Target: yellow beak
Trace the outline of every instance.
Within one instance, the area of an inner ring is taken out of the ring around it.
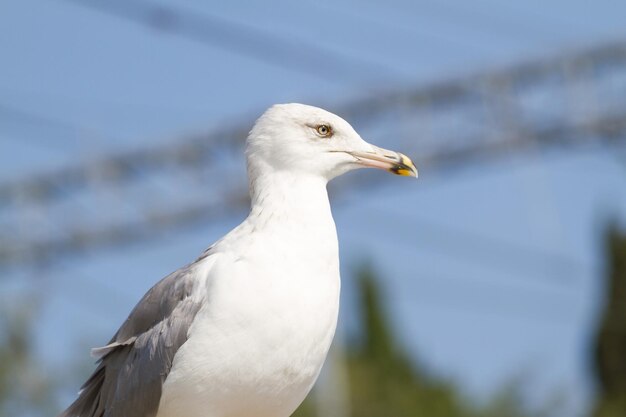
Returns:
[[[401,153],[373,146],[374,150],[365,152],[347,152],[357,159],[357,163],[364,166],[377,168],[386,170],[400,176],[409,176],[418,177],[418,172],[416,167],[409,157]]]

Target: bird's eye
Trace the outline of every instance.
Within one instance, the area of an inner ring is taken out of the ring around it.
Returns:
[[[332,134],[332,130],[330,126],[325,124],[321,124],[316,127],[316,130],[319,135],[323,137],[330,137]]]

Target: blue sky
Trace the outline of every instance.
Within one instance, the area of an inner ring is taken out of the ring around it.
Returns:
[[[314,75],[305,71],[286,69],[211,45],[160,32],[63,0],[29,0],[0,3],[0,56],[0,180],[7,181],[118,151],[167,143],[185,133],[210,130],[238,120],[251,123],[268,104],[293,101],[333,106],[387,89],[419,85],[626,37],[626,3],[615,1],[584,2],[410,1],[380,2],[332,1],[225,2],[215,5],[192,0],[162,3],[254,28],[301,45],[311,45],[361,65],[352,76]],[[345,282],[342,324],[349,327],[354,319],[350,273],[362,259],[371,259],[385,279],[383,284],[397,331],[416,358],[443,375],[460,380],[468,390],[484,396],[516,373],[530,371],[535,398],[555,388],[570,392],[573,406],[584,404],[591,390],[584,360],[601,289],[600,230],[605,217],[626,215],[624,158],[604,150],[568,152],[534,153],[451,172],[423,172],[418,183],[387,177],[385,185],[349,198],[334,207],[340,239]],[[99,345],[108,339],[136,301],[153,282],[189,260],[242,219],[245,213],[236,213],[219,223],[186,230],[141,246],[68,260],[35,281],[29,272],[11,272],[5,291],[28,285],[43,288],[46,295],[38,335],[42,356],[52,365],[74,360],[89,345]],[[450,239],[450,230],[568,258],[576,265],[575,272],[504,251],[502,256],[464,239]],[[385,131],[378,129],[367,139],[385,147]],[[400,236],[385,236],[387,230],[404,230]],[[26,119],[15,116],[17,110],[30,114]],[[243,172],[243,156],[237,163]],[[323,54],[318,65],[326,65]]]

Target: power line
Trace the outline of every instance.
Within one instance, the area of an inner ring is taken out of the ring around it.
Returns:
[[[381,219],[393,219],[404,224],[403,233],[394,235],[394,242],[403,241],[403,247],[408,249],[407,245],[413,246],[420,241],[429,250],[433,250],[455,259],[472,262],[491,269],[497,269],[508,273],[514,277],[522,278],[527,283],[529,279],[534,283],[544,284],[564,288],[578,282],[582,272],[591,269],[580,264],[577,260],[565,255],[551,253],[490,236],[456,227],[446,226],[423,220],[399,211],[384,212],[380,209],[371,207],[368,209],[385,214]],[[385,228],[384,224],[378,222],[376,227]],[[419,239],[414,238],[419,235]]]
[[[18,108],[12,105],[8,105],[4,103],[0,103],[0,114],[4,114],[1,117],[9,118],[25,124],[33,125],[39,125],[45,127],[49,127],[62,129],[70,131],[74,131],[77,127],[70,123],[59,120],[33,112],[29,110]]]
[[[423,27],[414,23],[408,24],[395,20],[387,19],[380,16],[379,10],[373,10],[370,8],[369,13],[363,14],[362,12],[366,6],[375,6],[375,4],[361,3],[360,7],[356,8],[349,4],[342,4],[338,2],[330,4],[325,2],[309,1],[307,3],[309,7],[316,7],[325,11],[331,10],[334,13],[340,13],[353,19],[357,19],[371,27],[378,33],[377,27],[383,30],[387,29],[391,30],[394,35],[411,37],[412,36],[421,37],[420,42],[431,42],[434,40],[445,42],[448,46],[461,46],[465,49],[469,48],[473,50],[489,50],[489,47],[483,43],[475,42],[467,38],[441,31]],[[406,11],[394,8],[390,8],[383,4],[378,4],[388,11],[398,14],[406,15]],[[379,18],[371,18],[372,14]]]
[[[173,210],[154,208],[139,220],[111,225],[103,225],[66,231],[60,236],[34,242],[9,242],[5,243],[0,241],[0,266],[8,264],[27,264],[39,266],[48,265],[56,259],[72,254],[83,253],[89,249],[103,249],[130,242],[137,243],[151,239],[163,232],[188,226],[232,213],[237,208],[243,207],[247,201],[247,194],[238,190],[229,195],[225,195],[218,202],[208,203],[202,203]]]
[[[19,242],[11,241],[4,245],[0,243],[0,264],[48,262],[52,258],[66,254],[80,252],[90,248],[103,248],[127,242],[144,240],[161,231],[175,229],[185,225],[208,220],[230,211],[234,208],[243,208],[247,203],[247,192],[241,191],[230,198],[222,200],[166,211],[147,213],[141,218],[132,222],[93,228],[78,229],[71,233],[45,241],[25,243],[21,248]],[[495,150],[484,147],[470,149],[463,153],[456,151],[451,153],[431,154],[426,159],[429,170],[444,169],[464,162],[475,161],[479,158],[487,159],[511,153],[512,149],[519,148],[520,143],[525,143],[520,137],[513,141],[500,146]],[[61,178],[76,185],[82,182],[83,178],[78,169],[67,171],[67,176]],[[134,172],[131,164],[124,165],[125,157],[119,164],[121,176],[127,178]],[[626,115],[620,118],[624,125],[620,130],[626,134]],[[349,184],[358,186],[364,180],[354,180]],[[62,192],[62,187],[56,186],[57,192]],[[46,189],[54,185],[46,182]],[[545,141],[550,141],[551,137],[547,136]],[[539,135],[530,137],[542,137]],[[575,140],[570,144],[576,144]]]
[[[506,69],[396,92],[381,93],[373,97],[357,100],[342,106],[337,106],[337,112],[360,126],[366,126],[395,111],[412,111],[425,106],[429,108],[452,106],[465,100],[474,100],[479,107],[484,105],[483,100],[498,94],[497,87],[499,80],[507,79],[510,84],[528,85],[540,81],[565,69],[616,64],[626,71],[626,43],[606,45],[554,59],[526,63]],[[98,179],[104,182],[119,183],[134,178],[138,172],[147,174],[164,166],[177,166],[183,170],[192,158],[197,163],[208,160],[218,148],[241,146],[249,129],[248,123],[230,128],[175,140],[172,145],[114,155],[85,165],[69,167],[17,182],[0,184],[0,206],[7,205],[16,200],[23,201],[44,202],[56,199],[89,186],[92,172],[102,172],[115,173]],[[581,144],[619,140],[626,123],[623,116],[626,110],[618,109],[615,113],[608,112],[599,114],[587,121],[563,120],[554,125],[540,126],[519,126],[518,131],[502,132],[503,140],[486,142],[479,137],[466,137],[464,141],[470,147],[440,145],[436,152],[421,158],[421,164],[455,165],[464,160],[486,157],[496,157],[525,146],[529,138],[546,145]],[[477,90],[482,89],[481,96],[477,98]]]
[[[64,135],[61,140],[57,140],[57,146],[60,141],[65,145],[74,145],[73,141],[68,140],[70,135],[75,135],[78,127],[70,123],[59,120],[27,110],[10,105],[0,103],[0,119],[7,119],[28,126],[36,126],[49,129],[57,129],[63,131]],[[50,143],[47,138],[43,138],[38,136],[28,136],[28,140],[35,143],[40,146],[57,149],[54,144]]]
[[[542,86],[546,79],[561,79],[564,71],[583,77],[596,77],[604,72],[593,69],[611,67],[626,72],[626,43],[607,45],[557,58],[527,63],[506,69],[422,87],[384,94],[350,103],[340,108],[339,112],[361,128],[405,114],[411,114],[411,121],[421,111],[426,119],[434,119],[442,112],[454,111],[455,119],[461,118],[466,111],[473,116],[474,109],[489,109],[490,117],[477,120],[480,131],[457,129],[448,137],[434,133],[437,140],[431,144],[399,135],[403,149],[419,152],[418,165],[429,172],[454,169],[479,161],[486,161],[526,151],[530,143],[545,149],[570,147],[605,146],[623,142],[626,135],[626,110],[618,103],[582,118],[567,116],[539,123],[524,116],[522,100],[514,94],[515,90]],[[248,122],[231,128],[177,140],[170,145],[123,153],[19,181],[0,185],[0,208],[19,216],[18,207],[32,206],[42,211],[81,193],[95,191],[104,184],[119,187],[137,186],[146,178],[166,175],[172,177],[177,173],[209,173],[212,193],[229,196],[224,200],[218,198],[189,202],[177,207],[171,207],[171,200],[155,201],[138,208],[139,216],[107,225],[92,222],[67,232],[59,233],[43,240],[29,235],[12,235],[0,241],[0,265],[25,265],[38,260],[44,261],[94,248],[102,248],[146,239],[164,230],[172,230],[194,222],[205,221],[246,205],[248,195],[243,189],[233,194],[231,186],[218,179],[224,176],[218,155],[239,152],[249,128]],[[334,186],[355,189],[383,180],[364,176],[352,176]],[[421,125],[410,130],[416,137],[424,136],[425,127]],[[125,200],[129,205],[138,198],[134,192]],[[584,78],[585,82],[601,82],[594,78]]]
[[[542,32],[550,37],[554,37],[554,27],[540,27],[538,19],[505,19],[502,14],[495,16],[480,8],[478,4],[474,3],[468,8],[469,4],[461,3],[451,5],[441,1],[424,1],[419,4],[425,10],[430,10],[431,14],[438,15],[456,26],[463,26],[499,37],[506,37],[518,41],[523,40],[527,41],[530,34],[535,34],[538,32]],[[499,2],[497,6],[504,7],[508,5],[503,2]],[[495,7],[490,7],[488,11],[493,11]]]
[[[520,290],[516,288],[514,296],[510,289],[487,282],[481,282],[472,275],[457,278],[437,273],[419,271],[415,273],[415,278],[429,278],[431,282],[437,282],[446,281],[445,288],[440,290],[422,287],[418,290],[416,280],[407,280],[413,283],[413,287],[406,292],[411,294],[414,301],[418,301],[421,306],[429,305],[436,308],[483,315],[500,318],[518,318],[535,322],[548,322],[552,324],[566,325],[572,323],[572,310],[570,305],[567,309],[555,308],[555,298],[550,294],[544,294],[523,290],[524,297],[520,296]]]
[[[388,67],[376,62],[348,56],[292,36],[280,36],[246,24],[231,21],[212,15],[184,10],[179,7],[174,8],[141,0],[109,0],[103,1],[67,0],[87,8],[124,19],[165,33],[169,33],[218,48],[278,68],[309,75],[329,81],[353,82],[362,79],[364,74],[371,79],[378,79],[384,77],[397,79],[400,74]]]

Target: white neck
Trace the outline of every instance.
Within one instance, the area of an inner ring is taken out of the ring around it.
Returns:
[[[266,174],[257,175],[250,183],[251,205],[251,211],[248,219],[257,227],[262,227],[270,225],[274,226],[278,223],[287,224],[300,224],[307,228],[312,227],[326,226],[330,224],[334,227],[326,188],[327,180],[321,177],[303,173],[273,171]]]

